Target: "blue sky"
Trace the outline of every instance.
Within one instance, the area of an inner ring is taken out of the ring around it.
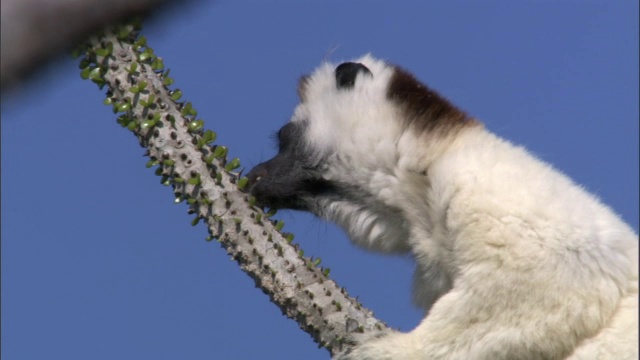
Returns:
[[[164,60],[180,89],[219,138],[248,168],[273,155],[275,148],[270,135],[287,121],[297,101],[295,91],[296,79],[326,59],[337,62],[370,52],[407,69],[503,137],[523,145],[595,193],[637,230],[639,217],[638,10],[638,1],[504,1],[474,2],[452,1],[428,2],[248,1],[207,2],[162,16],[143,30],[151,45]],[[92,84],[80,79],[76,61],[64,58],[48,68],[34,81],[2,100],[2,358],[6,360],[68,359],[328,359],[328,352],[318,347],[265,297],[216,244],[206,242],[204,226],[192,227],[184,205],[174,205],[170,190],[159,184],[133,135],[118,126],[110,109],[101,104],[105,95]],[[381,257],[355,249],[335,226],[294,211],[278,213],[307,254],[321,257],[335,279],[392,326],[408,331],[419,322],[421,313],[410,304],[411,263],[409,259]]]

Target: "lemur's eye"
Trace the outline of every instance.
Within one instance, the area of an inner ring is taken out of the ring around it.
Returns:
[[[367,74],[372,75],[371,71],[365,66],[360,63],[349,62],[345,62],[336,67],[335,71],[336,83],[338,89],[348,89],[353,88],[357,75],[361,72]]]

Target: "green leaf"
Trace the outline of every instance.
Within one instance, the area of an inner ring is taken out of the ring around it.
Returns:
[[[101,75],[100,71],[101,71],[100,67],[95,67],[89,72],[88,77],[88,78],[92,80],[97,79],[101,77]]]
[[[165,77],[163,80],[163,85],[168,86],[172,85],[174,82],[174,80],[173,79],[169,77]]]
[[[189,184],[194,185],[199,185],[201,182],[201,180],[199,176],[195,176],[197,177],[191,177],[188,181]]]
[[[175,163],[175,161],[171,159],[165,159],[163,162],[164,165],[169,166],[173,166]]]
[[[159,163],[158,160],[149,160],[146,164],[146,168],[150,168],[158,164]]]
[[[121,40],[124,40],[129,37],[129,36],[132,31],[129,26],[125,25],[119,28],[117,35],[117,38]]]
[[[140,36],[136,41],[134,44],[142,47],[147,45],[147,40],[145,36]]]
[[[277,213],[277,209],[275,208],[270,208],[268,212],[265,214],[267,217],[271,217],[275,215]]]
[[[125,115],[122,115],[117,118],[117,123],[121,125],[123,127],[127,127],[131,121],[129,117]]]
[[[216,146],[215,151],[214,149],[213,155],[217,158],[223,158],[227,153],[227,147],[222,145],[218,145],[220,146]]]
[[[217,136],[218,135],[214,132],[210,130],[206,130],[203,136],[205,143],[209,144],[215,141]]]
[[[112,54],[113,50],[113,44],[112,42],[108,42],[105,48],[101,48],[95,49],[96,56],[97,55],[101,57],[107,57]]]
[[[182,94],[181,90],[177,89],[171,93],[171,99],[175,101],[179,100],[182,96]]]
[[[125,103],[118,104],[117,109],[120,112],[125,112],[131,109],[131,105],[129,103],[125,102]]]
[[[191,221],[191,225],[194,226],[196,226],[199,222],[201,218],[199,215],[197,216]]]
[[[181,114],[184,116],[187,116],[192,108],[192,106],[191,102],[187,102],[183,107],[181,110]]]
[[[141,129],[146,130],[155,126],[156,125],[156,121],[152,120],[146,120],[141,123]]]
[[[138,57],[139,61],[144,62],[145,62],[149,60],[153,57],[153,55],[149,48],[148,48],[138,55]]]
[[[239,179],[237,183],[237,187],[240,189],[244,189],[248,183],[248,179],[247,177],[243,177]]]
[[[280,220],[276,223],[275,228],[278,231],[282,230],[282,229],[284,226],[284,221],[282,220]]]
[[[164,64],[162,58],[158,57],[155,58],[151,65],[153,70],[160,70],[164,68]]]
[[[205,159],[205,161],[207,165],[211,165],[213,162],[215,158],[215,157],[213,154],[208,156]]]
[[[189,122],[187,126],[188,127],[188,131],[194,133],[192,132],[197,132],[201,130],[204,126],[204,121],[202,120],[196,120]]]
[[[109,53],[108,49],[102,48],[98,48],[94,50],[95,54],[101,57],[106,57],[110,54]]]
[[[171,185],[171,182],[169,176],[164,175],[161,179],[161,181],[160,181],[162,185],[167,186]]]
[[[102,89],[106,83],[106,81],[102,78],[97,78],[90,80],[95,83],[99,86],[100,89]]]
[[[81,78],[85,80],[88,79],[89,79],[89,75],[92,70],[92,68],[90,67],[86,67],[88,68],[83,69],[80,74]]]
[[[235,158],[225,165],[225,170],[228,171],[228,172],[238,168],[239,166],[240,168],[240,162],[239,158]]]
[[[85,69],[91,65],[92,63],[92,62],[89,58],[85,58],[80,61],[79,66],[80,69]]]
[[[287,233],[289,234],[286,234],[285,238],[288,243],[292,243],[292,242],[294,239],[294,235],[291,233]]]
[[[130,66],[130,68],[126,70],[131,74],[136,72],[138,67],[138,63],[137,62],[133,62]]]

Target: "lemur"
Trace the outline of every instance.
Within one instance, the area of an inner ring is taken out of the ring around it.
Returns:
[[[248,175],[252,194],[265,206],[309,211],[342,226],[356,246],[388,254],[410,254],[415,259],[414,302],[425,310],[425,318],[411,333],[396,332],[358,344],[349,353],[340,355],[340,360],[533,359],[638,359],[638,235],[609,208],[563,174],[523,149],[491,133],[478,120],[466,114],[401,68],[368,55],[336,66],[325,62],[309,76],[302,77],[297,88],[300,101],[290,121],[278,131],[279,152],[275,157],[256,166]]]

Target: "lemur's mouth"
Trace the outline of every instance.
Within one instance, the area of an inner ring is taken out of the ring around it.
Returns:
[[[335,186],[328,181],[318,176],[317,170],[307,169],[297,166],[279,166],[280,160],[276,157],[258,165],[251,170],[247,175],[251,194],[256,197],[258,204],[267,207],[279,209],[289,209],[310,211],[310,203],[317,198],[322,197],[330,193],[335,192]]]

